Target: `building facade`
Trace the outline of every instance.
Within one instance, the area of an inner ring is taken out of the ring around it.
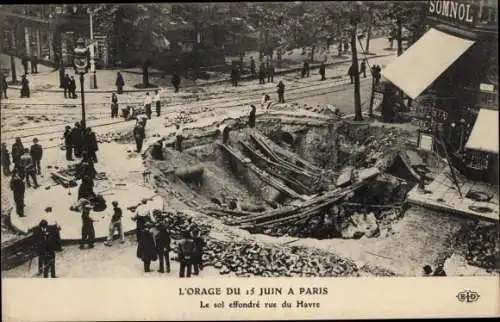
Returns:
[[[435,143],[433,149],[441,155],[450,157],[457,168],[468,177],[498,182],[498,2],[494,0],[464,0],[452,1],[432,0],[427,2],[427,32],[402,55],[381,72],[386,78],[412,98],[427,102],[427,108],[420,108],[418,112],[432,114],[432,131],[435,141],[439,140],[445,142],[445,147]],[[435,124],[440,128],[436,132]]]
[[[50,65],[58,65],[62,61],[66,65],[71,65],[73,49],[77,38],[82,37],[89,43],[90,37],[90,6],[80,5],[60,4],[56,5],[50,4],[43,4],[35,5],[4,5],[0,7],[0,18],[3,22],[2,26],[1,47],[4,52],[18,57],[27,56],[31,57],[37,56],[40,61]],[[97,29],[93,35],[95,40],[99,42],[98,60],[102,65],[108,62],[107,52],[108,46],[106,33],[102,34]]]

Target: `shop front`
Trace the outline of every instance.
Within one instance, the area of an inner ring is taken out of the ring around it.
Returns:
[[[420,120],[421,143],[440,155],[453,161],[454,165],[464,174],[486,180],[494,173],[498,176],[498,40],[498,32],[489,25],[487,29],[478,26],[480,14],[484,15],[485,9],[467,2],[453,1],[429,1],[429,30],[416,42],[392,63],[382,70],[382,75],[414,101],[412,113]],[[475,129],[485,126],[484,115],[488,115],[488,134]],[[457,7],[457,15],[448,10]],[[489,148],[476,145],[480,141]]]

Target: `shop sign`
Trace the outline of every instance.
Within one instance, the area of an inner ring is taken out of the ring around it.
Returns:
[[[441,122],[445,122],[448,118],[448,113],[442,110],[435,108],[427,106],[417,106],[415,110],[416,114],[418,117],[427,118],[429,117],[436,121]]]
[[[453,1],[433,0],[428,1],[428,14],[435,17],[451,22],[474,27],[478,11],[478,7],[477,4],[471,1],[461,0],[463,1]]]

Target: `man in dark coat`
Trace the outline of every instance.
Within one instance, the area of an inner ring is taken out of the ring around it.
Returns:
[[[148,222],[143,228],[140,236],[140,240],[137,247],[137,257],[143,261],[144,265],[144,272],[151,272],[150,265],[152,261],[157,261],[157,250],[155,245],[155,241],[151,229],[154,226]]]
[[[109,229],[109,233],[107,239],[105,243],[106,246],[111,246],[111,244],[115,230],[117,230],[119,234],[120,238],[120,243],[125,243],[124,233],[122,221],[122,209],[118,206],[118,202],[117,201],[113,201],[112,203],[113,207],[113,214],[111,218]]]
[[[90,127],[87,127],[84,132],[83,137],[83,149],[87,151],[88,155],[94,163],[98,163],[96,153],[98,150],[98,145],[96,135],[92,130]]]
[[[185,231],[183,235],[184,239],[179,242],[178,247],[178,256],[180,264],[179,277],[184,278],[185,276],[189,278],[191,275],[192,264],[194,252],[194,243],[192,239],[189,231]]]
[[[176,94],[177,93],[179,89],[180,81],[181,83],[180,77],[177,72],[172,76],[172,80],[171,81],[175,89]]]
[[[439,264],[436,269],[435,268],[433,275],[431,276],[447,276],[444,270],[444,266],[443,264]]]
[[[89,203],[83,206],[82,213],[82,225],[81,234],[80,249],[84,249],[85,242],[89,244],[89,248],[94,248],[95,233],[94,224],[95,219],[92,218],[90,214],[92,207]]]
[[[309,65],[308,61],[306,59],[303,64],[302,73],[302,78],[307,77],[309,77],[310,76]]]
[[[8,99],[7,92],[8,84],[6,78],[7,77],[3,74],[1,74],[0,77],[0,99],[4,98],[7,99]]]
[[[255,126],[256,116],[256,109],[255,105],[252,104],[251,106],[251,110],[249,114],[249,118],[248,123],[249,127],[252,128]]]
[[[123,88],[125,84],[124,85],[124,80],[122,75],[121,72],[117,72],[117,75],[115,84],[117,88],[117,92],[118,94],[122,94],[123,92]]]
[[[21,88],[20,93],[21,93],[20,97],[23,98],[29,98],[30,96],[29,80],[27,79],[26,74],[24,75],[22,75],[21,84]]]
[[[363,74],[363,77],[366,78],[366,64],[365,60],[363,60],[360,65],[360,72],[358,73]]]
[[[38,175],[42,174],[41,173],[41,161],[43,153],[43,149],[41,145],[37,142],[39,142],[37,138],[33,138],[33,145],[31,145],[30,150],[30,154],[32,158],[35,170]]]
[[[55,255],[55,251],[61,251],[60,234],[59,236],[60,227],[56,225],[48,225],[47,221],[44,219],[40,221],[39,225],[32,229],[36,243],[36,251],[38,255],[38,276],[43,274],[44,278],[48,278],[48,274],[50,270],[51,278],[56,278]]]
[[[66,159],[67,161],[71,161],[73,160],[73,156],[72,149],[73,151],[72,140],[72,136],[71,127],[66,125],[65,130],[63,135],[66,153]]]
[[[75,125],[71,131],[71,135],[72,145],[74,149],[74,153],[75,157],[80,158],[83,150],[83,133],[82,128],[79,122],[76,122]]]
[[[284,96],[285,86],[283,82],[281,81],[280,81],[277,86],[278,90],[277,89],[278,97],[278,103],[284,103]]]
[[[352,65],[351,65],[348,70],[348,76],[349,74],[351,84],[355,83],[354,82],[355,76],[356,75],[354,66]]]
[[[77,200],[83,199],[92,200],[97,196],[93,190],[94,184],[93,179],[87,176],[83,177],[83,178],[78,190]]]
[[[274,83],[274,78],[275,70],[274,63],[271,61],[270,61],[267,67],[267,81],[272,83],[273,81]]]
[[[71,85],[71,79],[67,73],[64,77],[63,81],[64,95],[65,98],[72,97],[71,90],[70,91]]]
[[[169,253],[171,249],[171,240],[169,231],[167,226],[165,222],[158,224],[158,233],[156,237],[156,245],[157,251],[159,258],[159,268],[158,272],[164,273],[166,267],[166,273],[170,273],[170,262]],[[165,265],[163,264],[165,260]]]
[[[6,142],[1,144],[1,149],[0,153],[2,170],[3,170],[3,174],[6,176],[9,176],[10,174],[10,165],[11,161],[10,158],[10,154],[7,148]]]
[[[34,163],[32,158],[30,154],[30,149],[26,148],[25,147],[24,154],[20,157],[18,170],[22,177],[23,177],[23,175],[26,180],[26,185],[31,188],[30,177],[34,183],[35,190],[38,186],[38,183],[36,177],[36,172]]]
[[[28,59],[27,55],[23,55],[22,60],[21,58],[21,63],[23,67],[24,71],[24,74],[27,74],[28,72]]]
[[[231,72],[231,80],[232,86],[238,86],[239,75],[239,71],[237,66],[233,66]]]
[[[82,159],[77,168],[77,178],[82,179],[86,177],[91,179],[95,179],[96,173],[95,166],[94,168],[94,163],[87,153],[83,153],[82,155]]]
[[[24,147],[19,136],[15,139],[15,143],[12,146],[11,154],[14,165],[16,166],[19,164],[20,158],[23,155],[24,151]]]
[[[203,252],[204,243],[203,239],[200,235],[199,229],[195,229],[193,233],[194,253],[193,257],[193,261],[194,275],[198,275],[199,271],[203,270],[203,266],[202,262]]]
[[[75,99],[77,98],[76,91],[76,82],[73,75],[72,77],[71,75],[69,86],[70,94],[70,98]]]
[[[10,187],[13,192],[13,198],[15,202],[16,208],[16,212],[19,216],[20,217],[25,217],[24,212],[24,203],[25,185],[23,180],[19,174],[17,169],[16,168],[13,172],[12,177],[10,183]]]
[[[136,152],[140,153],[142,149],[144,138],[145,140],[145,129],[143,125],[141,124],[136,124],[134,127],[133,131],[133,135],[136,143]]]
[[[254,78],[256,75],[256,66],[255,61],[252,55],[250,58],[250,68],[251,74]]]
[[[266,70],[264,62],[261,62],[259,69],[259,84],[265,84],[266,72]]]
[[[33,55],[35,56],[32,56],[31,63],[31,73],[33,74],[38,73],[37,67],[38,63],[38,59],[37,55]]]
[[[321,81],[327,80],[326,79],[325,75],[326,73],[326,67],[324,62],[322,62],[319,68],[319,73],[321,76]]]

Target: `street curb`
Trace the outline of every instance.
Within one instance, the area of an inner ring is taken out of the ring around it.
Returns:
[[[197,85],[189,85],[182,88],[189,88],[197,86],[201,87],[219,84],[230,82],[228,79],[224,79]],[[288,74],[301,71],[303,67],[294,67],[296,68],[287,69],[279,71],[274,74],[275,76]],[[123,93],[146,92],[154,91],[156,89],[163,89],[160,87],[153,88],[137,89],[131,89],[123,90]],[[33,90],[33,92],[62,93],[65,90],[58,88],[56,89],[41,89]],[[108,89],[104,90],[85,90],[85,93],[112,93],[116,92],[116,89]],[[326,67],[330,67],[347,63],[351,61],[351,59],[346,59],[344,60],[325,64]],[[390,53],[388,54],[375,55],[368,58],[379,58],[386,57],[394,55],[394,53]],[[241,77],[240,81],[255,80],[258,78],[252,76]],[[8,88],[20,90],[22,88],[19,86],[14,86],[10,85]],[[319,64],[310,67],[310,71],[319,68]]]

